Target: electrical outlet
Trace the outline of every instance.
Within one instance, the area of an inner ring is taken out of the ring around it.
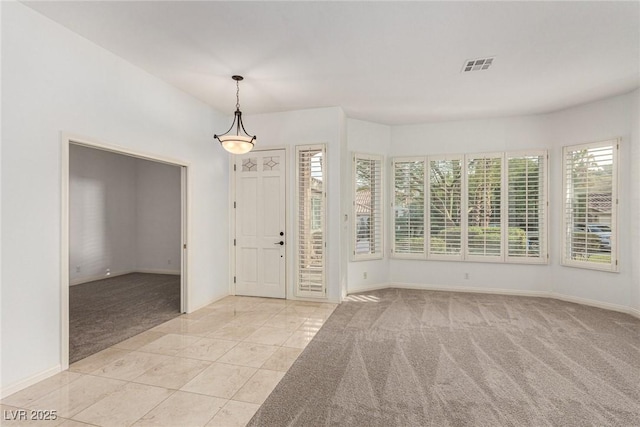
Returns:
[[[110,276],[110,270],[108,267],[106,270],[106,276]]]
[[[77,265],[79,266],[76,266],[76,273],[80,273],[81,271],[81,266]]]
[[[167,260],[167,264],[170,265],[171,264],[171,260],[169,260],[171,259]]]
[[[469,279],[469,273],[465,273],[464,275],[464,279],[467,280]]]
[[[367,279],[368,275],[367,272],[363,272],[363,279]]]

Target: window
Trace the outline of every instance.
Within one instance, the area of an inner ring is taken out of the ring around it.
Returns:
[[[324,145],[296,146],[296,167],[297,183],[296,190],[297,212],[296,225],[297,231],[296,278],[297,296],[325,296],[325,241],[326,219],[326,188],[325,184],[326,170]]]
[[[537,153],[507,154],[508,182],[508,258],[513,259],[527,260],[531,262],[546,262],[547,255],[546,244],[546,231],[545,227],[547,212],[546,195],[547,191],[546,184],[546,153],[541,152]]]
[[[502,155],[484,155],[467,158],[467,231],[466,235],[467,241],[467,258],[471,260],[475,257],[498,258],[502,255],[502,244],[504,229],[502,222]]]
[[[447,157],[429,157],[429,254],[432,258],[455,259],[461,259],[462,254],[461,249],[462,210],[463,156],[451,156]]]
[[[564,235],[563,261],[565,265],[611,271],[617,271],[616,222],[617,198],[617,166],[619,141],[613,140],[596,143],[565,147],[563,152],[564,208],[564,219],[563,223]]]
[[[547,263],[547,153],[543,151],[532,152],[434,156],[394,159],[393,164],[394,219],[393,256],[399,258],[527,263]],[[425,231],[428,238],[425,243]]]
[[[422,257],[425,252],[425,216],[425,159],[396,159],[393,163],[394,200],[393,205],[394,214],[393,227],[393,254],[402,254],[406,257]]]
[[[354,224],[353,255],[354,260],[383,258],[383,208],[382,157],[362,154],[355,154],[353,167],[354,185],[354,210],[353,214]]]

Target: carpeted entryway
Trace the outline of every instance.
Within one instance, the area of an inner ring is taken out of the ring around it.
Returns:
[[[180,276],[158,274],[132,273],[124,275],[72,286],[69,291],[69,362],[72,363],[104,349],[180,315]]]
[[[624,314],[552,299],[410,290],[387,289],[352,296],[338,307],[249,423],[253,426],[320,425],[389,426],[640,426],[640,320]]]

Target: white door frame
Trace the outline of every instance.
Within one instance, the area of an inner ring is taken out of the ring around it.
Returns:
[[[190,257],[187,244],[190,236],[190,229],[188,225],[190,221],[191,186],[190,181],[190,164],[184,161],[150,153],[133,150],[126,147],[106,143],[89,138],[62,132],[61,138],[61,246],[60,267],[61,297],[60,302],[61,332],[60,336],[61,348],[61,369],[66,370],[69,366],[69,233],[69,175],[70,171],[69,150],[71,144],[162,163],[180,167],[181,171],[181,236],[182,240],[181,261],[181,313],[188,313],[191,307],[189,287],[190,282],[188,266]]]
[[[234,207],[234,202],[236,199],[236,182],[237,176],[234,172],[234,167],[236,159],[234,155],[229,155],[229,173],[233,174],[229,182],[230,189],[229,194],[229,215],[231,235],[230,234],[229,257],[230,260],[229,265],[229,295],[236,295],[236,285],[233,280],[236,275],[236,249],[233,242],[236,237],[236,211]],[[290,243],[291,233],[289,219],[289,185],[289,167],[290,169],[289,148],[286,146],[272,146],[251,150],[258,152],[285,150],[286,166],[284,171],[285,189],[285,239]],[[290,252],[292,245],[286,243],[285,248],[285,299],[291,298],[289,272],[291,256]]]

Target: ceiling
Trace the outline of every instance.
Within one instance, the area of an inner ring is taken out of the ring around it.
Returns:
[[[406,124],[544,113],[632,90],[640,85],[640,1],[623,2],[232,2],[210,1],[138,2],[92,1],[88,2],[26,1],[26,5],[172,85],[231,115],[235,105],[235,85],[230,76],[241,73],[240,98],[245,115],[340,105],[349,117],[387,124]],[[461,73],[465,60],[495,55],[493,66],[485,71]]]

